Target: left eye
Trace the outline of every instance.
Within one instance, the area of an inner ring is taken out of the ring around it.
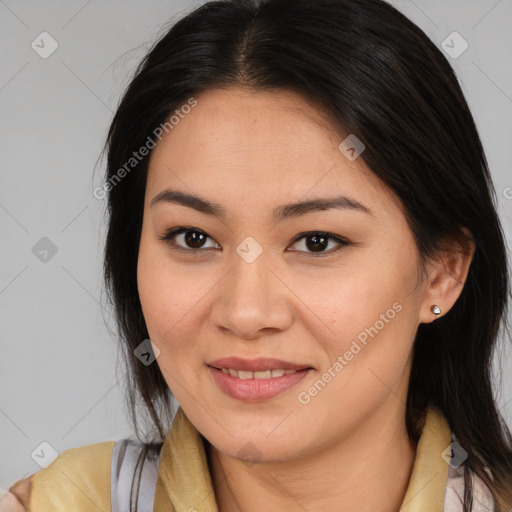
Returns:
[[[205,239],[212,238],[204,232],[195,228],[179,227],[172,229],[158,238],[170,245],[172,249],[183,251],[190,253],[197,253],[204,248]],[[312,254],[322,254],[334,252],[344,246],[350,245],[350,242],[338,236],[324,232],[306,232],[299,235],[293,240],[292,245],[304,240],[305,247],[310,251],[298,251],[301,252],[309,252]],[[182,242],[188,245],[184,247],[176,243],[177,237],[183,237]],[[335,242],[335,248],[328,251],[324,250],[328,247],[329,242]],[[217,248],[221,246],[214,244],[214,247],[206,247],[209,248]]]
[[[312,254],[330,254],[342,248],[341,247],[350,245],[350,242],[338,236],[324,232],[311,232],[307,233],[304,233],[295,238],[293,244],[303,240],[306,248],[310,249]],[[324,250],[329,244],[329,241],[335,242],[335,248],[328,251]]]

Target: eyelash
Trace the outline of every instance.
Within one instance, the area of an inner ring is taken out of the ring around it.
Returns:
[[[196,228],[186,227],[179,227],[168,230],[163,236],[158,236],[158,239],[168,244],[172,250],[176,250],[190,254],[197,254],[206,250],[201,248],[195,249],[187,249],[179,246],[174,243],[175,237],[186,232],[194,232],[202,234],[208,238],[212,238],[201,230]],[[351,243],[345,239],[327,232],[319,231],[312,231],[301,233],[290,243],[294,244],[303,239],[313,235],[318,235],[334,241],[339,244],[336,248],[326,251],[317,253],[305,251],[297,251],[316,257],[320,257],[332,254],[342,248],[340,247],[351,245]]]

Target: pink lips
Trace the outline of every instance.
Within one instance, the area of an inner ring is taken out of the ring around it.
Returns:
[[[302,380],[312,370],[311,366],[286,362],[275,358],[262,358],[251,360],[243,359],[236,357],[228,357],[215,360],[208,363],[208,368],[219,388],[228,395],[234,398],[247,401],[259,401],[271,398],[292,387]],[[295,373],[282,375],[284,376],[263,379],[241,379],[222,372],[222,368],[256,372],[272,369],[295,370]]]

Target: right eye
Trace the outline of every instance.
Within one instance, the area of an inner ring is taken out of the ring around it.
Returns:
[[[204,231],[191,227],[177,227],[169,230],[162,236],[157,237],[168,244],[172,250],[183,251],[189,253],[198,253],[204,246],[205,239],[211,238]],[[187,246],[179,245],[176,240],[180,241],[184,244],[188,244]],[[207,247],[207,249],[212,248],[216,248],[214,247]]]

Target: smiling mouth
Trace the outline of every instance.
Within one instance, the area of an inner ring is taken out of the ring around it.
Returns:
[[[302,370],[286,370],[279,368],[272,369],[260,371],[239,370],[231,368],[221,368],[211,367],[218,370],[233,377],[238,378],[245,380],[254,379],[266,379],[282,377],[284,375],[288,375],[296,373],[300,371],[311,369],[310,367]]]
[[[293,366],[297,368],[275,368],[268,364],[264,365],[262,359],[257,362],[245,360],[241,364],[246,367],[259,367],[254,370],[229,368],[227,363],[233,364],[235,361],[224,360],[219,367],[208,364],[206,365],[219,389],[224,393],[232,398],[248,402],[259,402],[271,399],[295,386],[310,374],[315,368],[298,365],[281,361],[280,363],[285,366]]]

